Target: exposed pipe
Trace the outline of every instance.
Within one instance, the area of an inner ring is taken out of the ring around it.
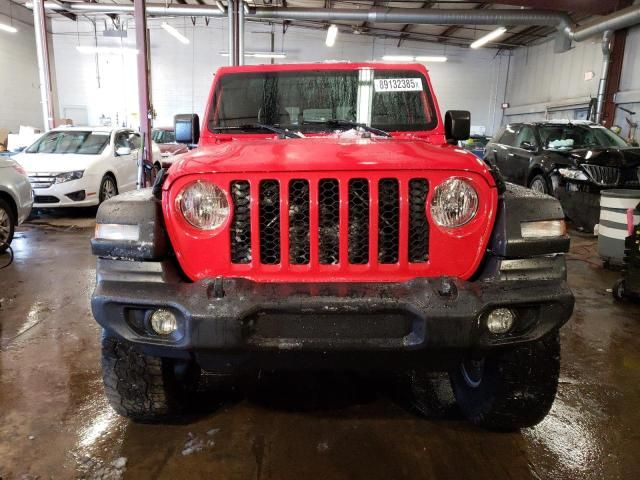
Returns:
[[[583,26],[577,29],[572,36],[572,40],[579,42],[596,35],[603,33],[608,30],[614,31],[630,27],[640,23],[640,4],[636,4],[617,11],[607,16],[600,18],[592,23]]]
[[[54,110],[52,100],[52,88],[50,70],[50,65],[47,33],[46,28],[45,6],[43,0],[34,0],[33,12],[37,59],[38,63],[39,78],[44,131],[47,131],[54,127]]]
[[[571,19],[566,13],[543,10],[492,9],[480,10],[448,9],[410,9],[375,7],[367,10],[361,9],[281,8],[256,7],[245,17],[250,19],[289,20],[337,21],[404,24],[473,25],[535,25],[555,27],[558,32],[557,37],[556,51],[563,51],[569,49],[571,40],[579,42],[608,30],[615,30],[629,27],[640,22],[640,4],[636,4],[601,18],[586,26],[575,28]],[[209,6],[197,5],[178,5],[148,4],[147,11],[148,15],[165,16],[192,16],[221,17],[225,15],[214,5]],[[54,11],[68,11],[78,13],[132,13],[134,6],[87,3],[45,2],[45,8]]]
[[[605,94],[610,63],[611,49],[611,40],[613,31],[607,30],[603,33],[602,42],[602,49],[603,59],[601,75],[600,77],[597,95],[596,111],[595,122],[599,124],[601,123],[604,106]]]

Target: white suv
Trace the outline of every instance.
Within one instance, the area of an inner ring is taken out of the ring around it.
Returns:
[[[34,208],[82,207],[96,205],[119,193],[136,189],[138,158],[141,146],[141,135],[129,129],[123,129],[80,127],[67,127],[51,130],[21,153],[13,157],[28,173],[34,193]],[[161,156],[159,147],[153,142],[153,163],[160,162]]]

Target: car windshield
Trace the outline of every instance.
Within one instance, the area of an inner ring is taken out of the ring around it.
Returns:
[[[611,131],[603,127],[598,126],[576,125],[566,124],[568,125],[546,125],[540,127],[540,135],[544,148],[554,150],[565,150],[587,148],[608,148],[627,147],[628,145],[624,140]]]
[[[153,141],[160,144],[165,143],[171,143],[175,142],[175,135],[173,131],[157,129],[152,131],[152,135]]]
[[[108,144],[110,139],[110,134],[106,132],[78,131],[52,131],[43,136],[26,150],[27,153],[60,154],[96,155],[101,153]]]
[[[269,72],[224,74],[217,83],[209,118],[209,129],[214,132],[233,130],[237,131],[256,132],[255,125],[259,124],[276,126],[305,133],[352,129],[356,123],[384,131],[416,131],[433,129],[437,123],[434,106],[425,77],[416,70],[377,70],[366,68],[357,70],[340,70]]]

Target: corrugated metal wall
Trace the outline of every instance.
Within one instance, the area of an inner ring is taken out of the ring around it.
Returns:
[[[506,96],[511,107],[505,111],[505,122],[564,118],[575,119],[587,108],[590,98],[596,97],[602,64],[601,38],[594,38],[574,45],[570,51],[560,54],[554,53],[552,41],[514,51],[512,59]],[[617,102],[640,113],[640,26],[630,30],[627,38],[621,82],[620,93],[615,97]],[[626,133],[625,113],[617,110],[615,123],[623,127],[623,133]],[[593,78],[584,76],[593,71]]]

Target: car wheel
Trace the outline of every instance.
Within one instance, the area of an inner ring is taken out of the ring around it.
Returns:
[[[115,178],[111,175],[107,174],[103,178],[101,182],[99,193],[99,202],[101,203],[117,195],[118,191],[116,182]]]
[[[469,421],[478,426],[492,430],[509,431],[536,425],[547,415],[554,401],[558,384],[560,365],[560,343],[558,331],[554,331],[540,340],[512,347],[498,349],[481,357],[468,357],[449,373],[454,394],[458,405]]]
[[[198,382],[200,370],[190,363],[187,368],[183,368],[173,360],[146,355],[134,349],[129,342],[112,337],[103,331],[102,344],[102,370],[105,393],[110,404],[117,413],[138,422],[150,422],[159,421],[175,417],[183,412],[190,392],[194,390]]]
[[[626,294],[626,283],[625,279],[621,279],[617,280],[613,288],[612,289],[612,294],[615,300],[620,301],[621,301],[625,300]]]
[[[0,253],[1,253],[7,250],[13,238],[16,224],[16,220],[12,208],[6,200],[0,198]]]
[[[529,188],[534,191],[545,194],[549,194],[549,189],[548,182],[542,174],[539,174],[534,176],[531,180],[529,184]]]

